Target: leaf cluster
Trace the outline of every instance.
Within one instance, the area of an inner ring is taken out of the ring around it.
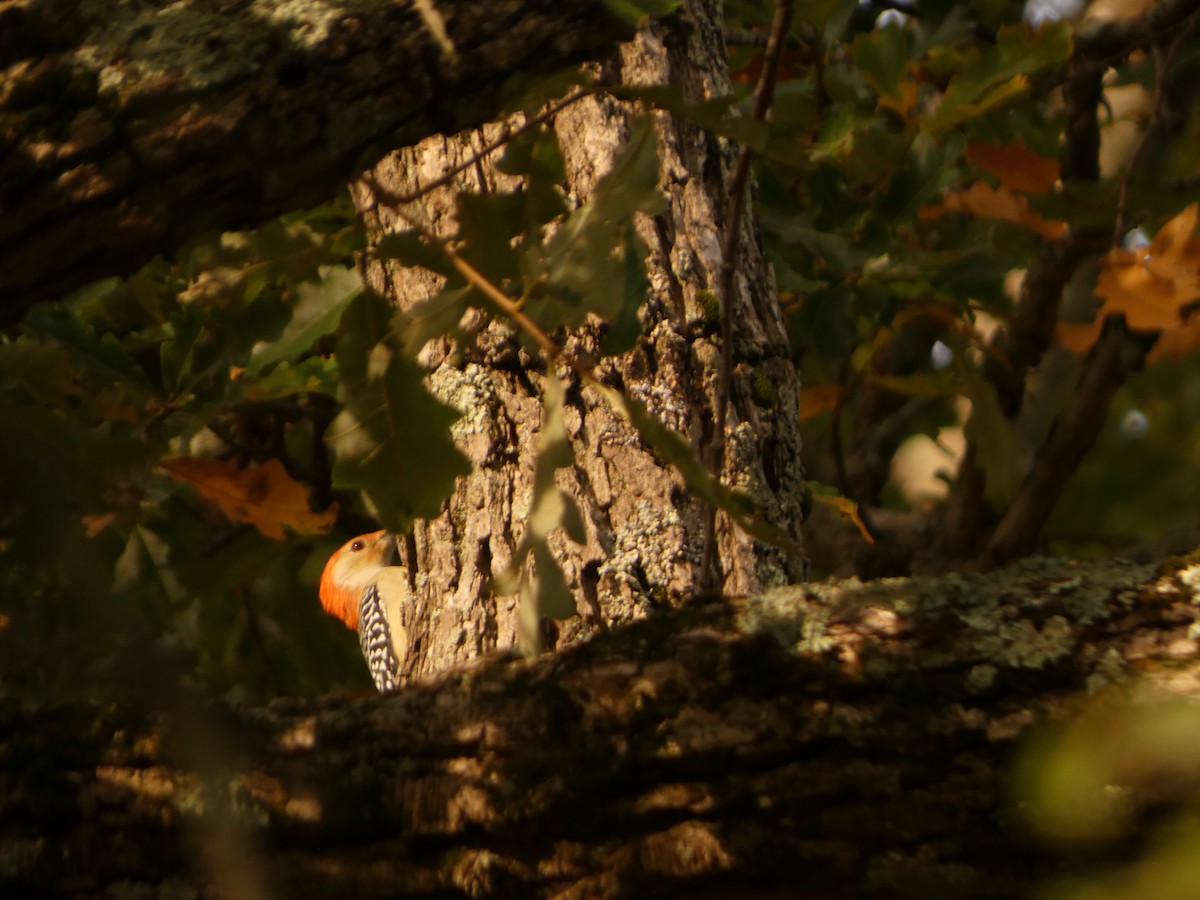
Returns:
[[[361,227],[347,197],[321,208],[284,217],[255,231],[199,238],[173,264],[159,259],[130,277],[97,283],[58,303],[36,306],[18,331],[0,337],[0,407],[9,436],[0,452],[6,476],[0,489],[0,569],[6,601],[1,676],[10,688],[45,695],[140,682],[139,671],[178,668],[254,691],[314,691],[328,682],[344,655],[323,621],[295,598],[309,594],[313,562],[331,548],[330,529],[339,513],[322,438],[345,380],[332,337],[363,292],[352,262],[364,245]]]
[[[1030,535],[1024,546],[1035,547],[1047,514],[1018,516],[1018,500],[1037,464],[1065,485],[1098,436],[1079,426],[1075,439],[1046,443],[1055,422],[1095,418],[1075,414],[1102,381],[1120,410],[1136,407],[1126,382],[1140,366],[1195,355],[1197,319],[1194,190],[1200,162],[1193,83],[1197,44],[1194,29],[1183,28],[1097,66],[1089,60],[1091,23],[1083,19],[1028,23],[1023,2],[921,3],[904,16],[891,4],[829,3],[799,7],[770,123],[757,149],[758,210],[805,384],[802,405],[810,476],[865,506],[930,510],[936,545],[990,562],[1006,558],[991,536],[998,521]],[[1117,452],[1097,465],[1133,504],[1147,486],[1119,468],[1130,441],[1119,438],[1120,416],[1111,416],[1099,446]],[[1095,376],[1098,338],[1111,327],[1129,328],[1131,365]],[[738,3],[730,14],[739,27],[765,31],[769,12],[764,3]],[[731,49],[735,78],[754,78],[762,51],[752,44]],[[1095,79],[1104,105],[1076,108],[1070,88],[1082,79]],[[1134,21],[1143,9],[1133,3],[1118,11],[1117,31]],[[1149,435],[1169,455],[1173,428]],[[1095,517],[1060,511],[1056,521],[1097,523]],[[914,460],[922,467],[922,478],[898,477]],[[972,485],[960,477],[965,445]],[[954,510],[954,517],[938,521],[940,503]],[[1084,142],[1089,118],[1099,141]],[[1159,396],[1156,409],[1174,406]]]

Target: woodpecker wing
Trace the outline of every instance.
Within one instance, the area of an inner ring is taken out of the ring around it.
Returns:
[[[363,589],[358,612],[358,632],[362,651],[377,689],[383,694],[399,688],[402,666],[408,651],[408,640],[404,617],[412,604],[407,568],[398,566],[389,566],[379,570],[375,581]]]

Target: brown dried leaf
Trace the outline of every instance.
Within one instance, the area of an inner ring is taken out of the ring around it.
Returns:
[[[318,514],[309,510],[307,489],[289,476],[280,461],[273,459],[254,468],[239,470],[234,463],[203,457],[184,457],[162,461],[162,466],[173,478],[189,483],[202,496],[218,505],[229,518],[254,525],[264,535],[275,540],[283,540],[286,535],[285,528],[304,534],[323,534],[330,530],[336,517],[336,503]]]
[[[1014,194],[1006,188],[993,188],[985,182],[976,180],[967,190],[946,194],[942,203],[922,207],[918,215],[923,222],[938,218],[948,212],[968,213],[978,217],[1011,222],[1029,229],[1051,240],[1058,240],[1066,237],[1067,225],[1064,221],[1047,219],[1031,209],[1026,198]]]
[[[1028,148],[1023,142],[1019,140],[1009,145],[996,145],[977,141],[968,144],[965,155],[967,162],[985,169],[995,175],[1006,189],[1037,195],[1047,193],[1060,178],[1060,165],[1058,160],[1041,156]]]
[[[116,513],[110,512],[105,514],[83,515],[82,520],[86,533],[89,538],[94,538],[104,531],[108,526],[116,517]]]
[[[835,409],[844,390],[842,386],[834,384],[804,386],[801,391],[799,420],[805,421],[825,412],[831,411]]]
[[[1147,356],[1147,362],[1152,364],[1163,359],[1180,359],[1190,354],[1200,347],[1200,312],[1193,312],[1184,321],[1182,325],[1164,331]]]

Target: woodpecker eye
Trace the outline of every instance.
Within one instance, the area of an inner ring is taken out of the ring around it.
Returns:
[[[355,552],[360,551],[365,548],[365,542],[361,540],[354,540],[350,546],[350,549]]]

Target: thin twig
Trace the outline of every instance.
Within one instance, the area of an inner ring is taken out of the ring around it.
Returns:
[[[749,145],[742,144],[728,186],[721,268],[719,273],[718,294],[721,305],[721,334],[722,348],[716,401],[714,438],[711,447],[710,466],[719,479],[724,473],[725,439],[732,366],[735,258],[738,251],[747,186],[753,150]],[[755,120],[764,121],[771,105],[783,53],[794,12],[794,0],[777,0],[770,36],[764,54],[764,64],[756,90],[751,116]],[[704,547],[702,559],[702,580],[715,587],[720,580],[716,547],[716,509],[710,508],[706,517]]]
[[[1134,177],[1141,173],[1142,162],[1151,142],[1154,131],[1167,116],[1166,89],[1168,74],[1184,42],[1188,40],[1200,19],[1200,14],[1193,14],[1176,36],[1161,59],[1154,92],[1150,118],[1134,153],[1128,162],[1125,174],[1120,183],[1112,242],[1114,246],[1121,246],[1128,228],[1127,207],[1129,190]]]
[[[502,312],[513,320],[533,338],[552,363],[562,350],[545,331],[523,312],[519,305],[443,241],[438,240],[420,223],[402,210],[396,209],[395,213],[423,237],[439,249],[470,285],[480,292]]]

